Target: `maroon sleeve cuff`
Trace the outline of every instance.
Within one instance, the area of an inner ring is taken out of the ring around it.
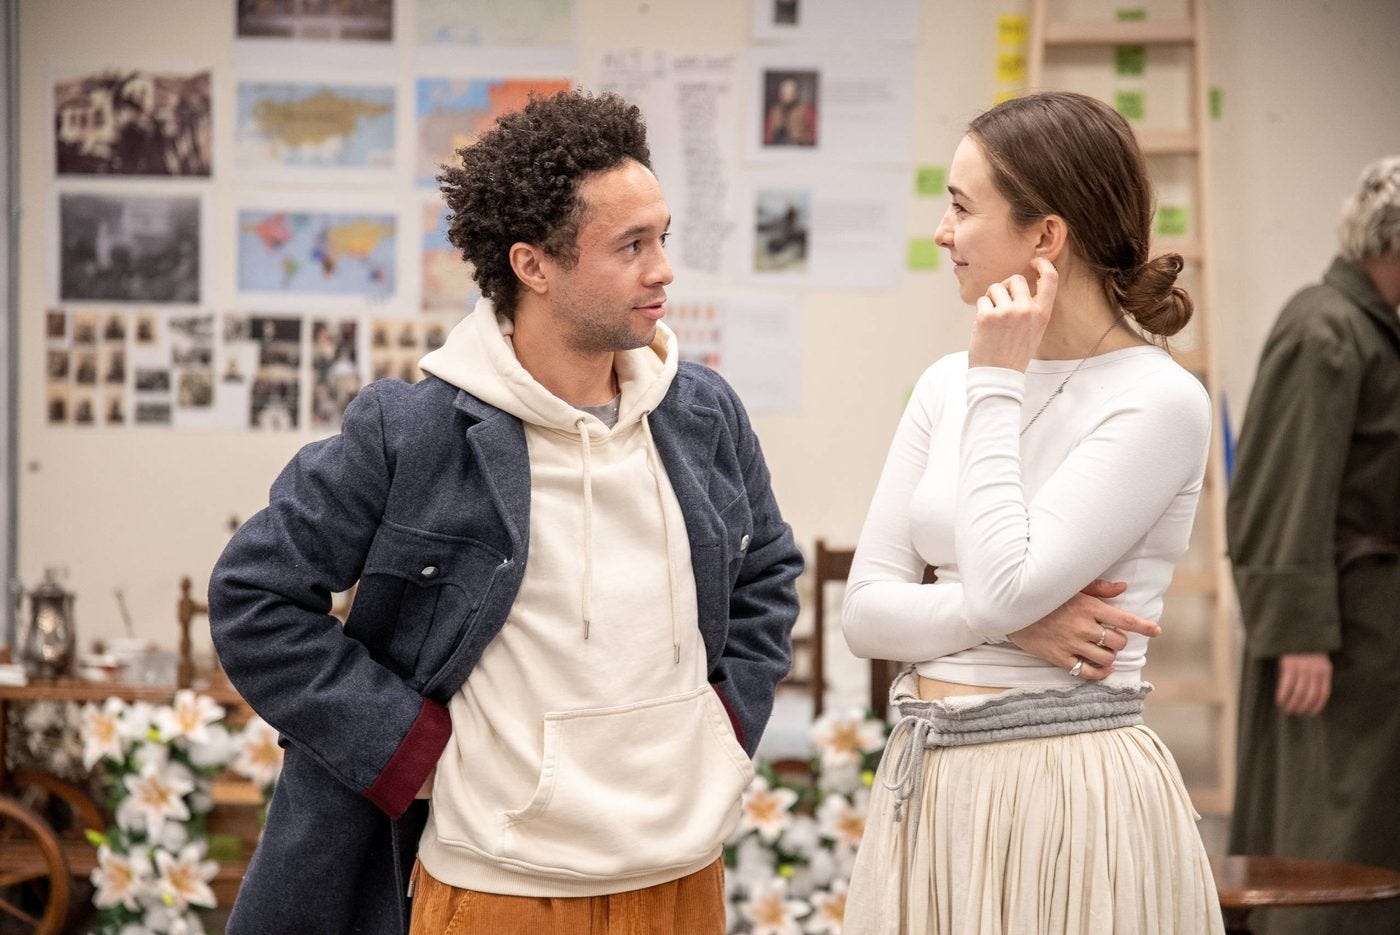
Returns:
[[[737,739],[741,747],[747,750],[744,732],[742,727],[730,703],[721,690],[715,685],[711,683],[712,688],[722,704],[729,718]]]
[[[425,697],[417,718],[386,766],[365,794],[368,799],[392,818],[398,818],[405,812],[417,793],[434,769],[451,733],[450,716],[446,707]]]

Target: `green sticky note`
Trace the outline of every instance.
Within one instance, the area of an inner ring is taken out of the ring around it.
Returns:
[[[1186,206],[1162,204],[1158,206],[1156,214],[1156,230],[1159,235],[1165,237],[1182,237],[1186,235],[1188,226],[1188,212]]]
[[[921,197],[937,197],[946,194],[946,171],[943,166],[925,165],[917,167],[916,174],[916,194]]]
[[[1114,101],[1114,107],[1124,118],[1130,121],[1141,121],[1145,115],[1145,97],[1142,91],[1116,91]]]
[[[1116,19],[1119,21],[1144,21],[1147,17],[1147,10],[1140,7],[1138,8],[1119,8],[1116,12]]]
[[[1209,90],[1209,109],[1211,118],[1217,120],[1221,118],[1223,111],[1223,90],[1218,87],[1211,87]]]
[[[910,270],[933,270],[939,267],[939,249],[933,238],[910,238],[908,245],[907,265]]]
[[[1143,74],[1145,69],[1145,56],[1146,46],[1139,44],[1132,45],[1120,45],[1115,47],[1115,71],[1118,76],[1138,76]]]

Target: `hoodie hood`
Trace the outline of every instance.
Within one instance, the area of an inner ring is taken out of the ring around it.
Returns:
[[[517,360],[513,346],[513,321],[497,313],[491,299],[479,299],[473,311],[452,329],[444,345],[421,358],[420,368],[468,392],[479,399],[530,424],[576,434],[580,417],[593,419],[542,386]],[[678,356],[675,333],[660,321],[650,346],[615,353],[614,366],[621,393],[618,421],[614,431],[634,424],[660,404],[677,372]],[[591,434],[599,435],[607,432],[600,422]]]

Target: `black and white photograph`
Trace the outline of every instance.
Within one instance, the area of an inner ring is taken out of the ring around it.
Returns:
[[[811,193],[804,190],[784,190],[768,189],[757,192],[753,267],[756,272],[803,271],[807,268],[808,250],[811,216]]]
[[[118,391],[107,391],[104,396],[105,424],[110,425],[126,425],[126,404],[124,392]]]
[[[213,370],[205,368],[189,368],[179,371],[177,383],[176,404],[182,408],[207,408],[213,404],[214,392]]]
[[[95,385],[98,381],[97,351],[81,351],[76,354],[74,380],[76,384],[87,386]]]
[[[45,337],[51,341],[64,341],[67,337],[67,314],[62,311],[50,310],[45,313]]]
[[[394,0],[238,0],[236,8],[236,30],[238,39],[290,39],[316,41],[358,41],[389,42],[393,40]]]
[[[196,196],[117,195],[72,192],[59,195],[60,234],[59,295],[62,301],[101,301],[193,303],[200,302],[200,202]]]
[[[169,392],[171,384],[170,371],[166,368],[154,368],[138,367],[135,371],[135,389],[139,392]]]
[[[59,175],[114,175],[210,177],[211,173],[211,71],[205,70],[190,74],[153,73],[141,70],[107,70],[56,84],[54,91],[55,172]]]
[[[166,400],[138,401],[136,405],[136,423],[140,425],[167,426],[171,425],[172,408],[171,403]]]
[[[229,382],[228,361],[232,359],[244,362],[236,365],[240,371],[249,371],[247,426],[276,432],[295,429],[300,425],[300,402],[301,348],[303,321],[301,317],[247,316],[229,316],[224,319],[224,366],[220,369],[221,380]]]
[[[73,342],[77,345],[91,345],[97,342],[97,317],[92,314],[75,314],[73,318]]]
[[[358,392],[362,384],[362,375],[358,362],[357,338],[358,322],[353,319],[335,321],[318,319],[313,322],[311,352],[312,357],[311,424],[314,429],[338,428],[345,409]]]
[[[65,382],[57,382],[48,385],[46,393],[46,422],[51,425],[63,425],[69,423],[69,404],[71,392],[69,385]]]
[[[50,382],[57,382],[66,381],[68,377],[70,360],[68,350],[62,349],[50,349],[47,353],[47,377]]]
[[[96,421],[95,396],[91,390],[75,392],[73,400],[72,419],[74,425],[94,425]]]

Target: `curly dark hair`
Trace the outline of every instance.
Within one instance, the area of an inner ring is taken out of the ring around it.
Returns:
[[[492,298],[498,311],[513,317],[521,285],[510,264],[509,249],[517,241],[540,245],[549,255],[568,265],[577,261],[577,237],[586,208],[578,194],[579,184],[592,173],[613,169],[632,159],[651,169],[644,122],[639,109],[613,93],[593,94],[579,90],[559,92],[547,98],[533,98],[521,111],[501,117],[494,128],[460,151],[461,165],[444,167],[438,178],[449,212],[448,239],[473,266],[475,279],[484,297]]]

